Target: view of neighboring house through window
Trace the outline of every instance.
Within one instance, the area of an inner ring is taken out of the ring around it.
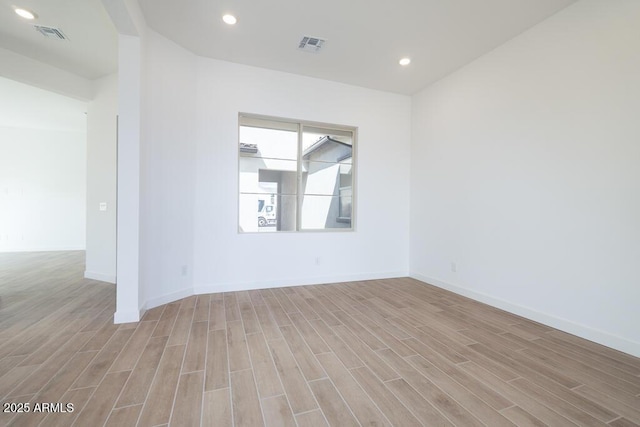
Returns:
[[[289,121],[241,114],[239,118],[239,232],[261,232],[319,230],[353,230],[354,195],[353,181],[355,128],[342,126]]]

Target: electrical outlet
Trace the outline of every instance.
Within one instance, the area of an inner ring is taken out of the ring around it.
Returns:
[[[315,263],[316,265],[320,265],[321,263],[321,257],[316,257],[315,259]]]
[[[188,266],[186,265],[182,265],[181,270],[181,274],[182,276],[186,276],[188,273]]]
[[[451,271],[452,272],[454,273],[457,272],[457,264],[455,262],[451,262],[451,267],[450,265]]]

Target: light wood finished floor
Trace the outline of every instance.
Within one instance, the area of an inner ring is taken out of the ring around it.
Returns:
[[[83,279],[83,252],[27,254],[0,254],[0,402],[5,403],[74,403],[73,413],[0,414],[0,426],[295,426],[492,426],[632,426],[640,424],[640,359],[606,348],[408,278],[215,294],[195,296],[148,311],[140,323],[113,325],[115,286]]]

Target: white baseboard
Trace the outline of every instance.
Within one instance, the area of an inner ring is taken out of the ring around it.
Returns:
[[[254,282],[243,282],[216,284],[203,284],[162,295],[147,300],[143,306],[147,310],[161,305],[166,304],[194,295],[212,293],[241,291],[259,289],[265,289],[278,287],[333,283],[368,280],[383,279],[408,276],[406,272],[386,272],[378,273],[337,276],[323,276],[319,277],[275,280]]]
[[[582,325],[569,320],[554,316],[489,295],[456,285],[451,284],[438,279],[425,276],[415,273],[413,273],[409,276],[418,280],[475,300],[543,324],[577,336],[635,356],[640,358],[640,343],[636,342],[614,335],[610,333]]]
[[[0,252],[48,252],[71,251],[84,251],[86,247],[82,246],[55,247],[9,247],[4,247],[0,246]]]
[[[136,322],[140,321],[146,310],[142,309],[138,311],[131,311],[127,312],[117,311],[114,314],[114,323],[117,324]]]
[[[116,276],[114,275],[105,274],[96,272],[89,271],[85,271],[84,273],[84,277],[88,279],[96,280],[110,283],[115,284],[116,282]]]
[[[145,302],[144,307],[146,310],[176,301],[190,296],[194,295],[193,288],[189,287],[184,289],[156,297],[150,299]]]
[[[370,280],[385,279],[401,277],[407,277],[407,272],[384,272],[380,273],[361,274],[338,276],[322,276],[306,278],[288,279],[250,282],[225,283],[219,284],[202,284],[194,286],[194,292],[196,295],[210,293],[229,292],[282,287],[311,285]]]

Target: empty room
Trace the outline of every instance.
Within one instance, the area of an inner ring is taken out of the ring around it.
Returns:
[[[2,1],[0,34],[0,426],[506,426],[640,426],[640,0],[525,0],[273,1],[70,0],[56,4],[35,0]]]

